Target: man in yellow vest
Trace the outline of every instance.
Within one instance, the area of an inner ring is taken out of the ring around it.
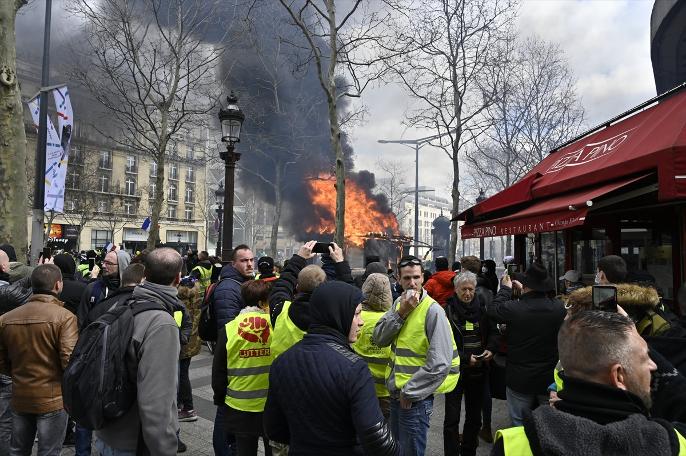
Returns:
[[[402,257],[398,265],[399,283],[404,291],[390,310],[381,317],[375,327],[372,340],[379,347],[391,346],[391,359],[387,371],[387,384],[391,397],[391,426],[394,434],[400,441],[406,456],[421,456],[425,453],[427,437],[433,405],[433,394],[438,393],[444,394],[455,389],[459,376],[459,357],[450,326],[443,308],[423,289],[423,266],[420,260],[413,256]]]
[[[591,310],[578,312],[564,322],[558,334],[558,345],[560,360],[565,369],[560,375],[565,385],[553,407],[542,405],[525,417],[523,426],[498,431],[491,455],[533,455],[532,446],[541,454],[618,455],[686,455],[686,424],[652,420],[649,415],[651,401],[651,373],[656,370],[656,365],[650,358],[647,344],[639,335],[632,320],[618,313]]]
[[[205,251],[198,252],[198,264],[191,270],[190,276],[198,281],[200,285],[200,290],[204,297],[205,290],[210,286],[213,269],[213,265],[209,260],[209,253]]]

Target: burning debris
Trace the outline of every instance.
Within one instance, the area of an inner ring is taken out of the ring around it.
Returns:
[[[345,238],[348,245],[362,248],[370,233],[375,232],[384,237],[399,236],[399,227],[395,214],[391,213],[384,195],[376,195],[372,193],[373,183],[373,174],[366,172],[350,173],[346,182]],[[335,178],[323,174],[316,178],[308,181],[308,194],[311,204],[311,217],[307,220],[302,220],[305,224],[301,232],[306,233],[306,237],[320,237],[324,235],[333,235],[335,228],[334,224],[336,205]]]

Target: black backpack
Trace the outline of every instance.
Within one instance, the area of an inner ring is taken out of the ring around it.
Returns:
[[[201,308],[201,312],[198,327],[198,335],[203,341],[210,342],[216,342],[217,338],[217,322],[213,299],[216,286],[222,281],[220,281],[210,284],[206,290]]]
[[[165,310],[159,303],[130,300],[109,310],[82,331],[62,377],[62,391],[64,407],[69,414],[79,425],[92,430],[100,429],[108,422],[121,416],[130,409],[136,398],[136,377],[130,379],[126,358],[129,345],[132,339],[135,315],[148,310]]]

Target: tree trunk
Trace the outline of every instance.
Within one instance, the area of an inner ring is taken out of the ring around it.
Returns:
[[[164,152],[161,152],[156,159],[157,163],[157,174],[155,180],[156,185],[155,194],[151,211],[151,221],[149,234],[146,247],[150,250],[154,249],[160,239],[159,234],[159,223],[163,208],[164,199],[165,161]]]
[[[459,201],[460,197],[459,184],[460,177],[459,172],[458,149],[457,145],[459,140],[459,135],[456,135],[456,139],[453,148],[453,155],[452,159],[453,165],[453,179],[451,192],[452,202],[451,219],[455,217],[459,214]],[[450,249],[448,259],[451,265],[455,260],[458,241],[458,222],[453,222],[451,225],[450,242]]]
[[[272,225],[270,243],[270,253],[274,260],[277,256],[277,250],[278,232],[280,221],[282,206],[281,182],[282,176],[282,172],[281,163],[277,163],[276,169],[275,184],[274,188],[275,192],[275,213]]]
[[[21,259],[28,250],[27,203],[26,157],[26,140],[23,121],[23,109],[20,90],[16,77],[16,52],[15,19],[18,9],[26,3],[24,0],[0,1],[0,243],[11,243]]]

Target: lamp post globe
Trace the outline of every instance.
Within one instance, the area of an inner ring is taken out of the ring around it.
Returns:
[[[236,163],[240,158],[241,154],[234,151],[235,146],[240,140],[241,131],[245,116],[238,105],[238,99],[232,90],[227,99],[227,108],[221,107],[218,114],[222,133],[221,141],[227,144],[226,151],[220,152],[220,157],[225,163],[225,179],[226,187],[223,200],[224,204],[223,225],[222,229],[223,245],[221,245],[221,258],[223,263],[228,263],[231,259],[231,255],[233,244],[233,208],[234,204],[235,172]]]

